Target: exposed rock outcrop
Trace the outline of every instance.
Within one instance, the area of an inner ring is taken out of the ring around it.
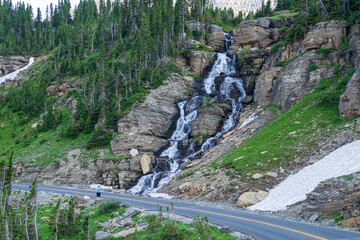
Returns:
[[[157,152],[163,147],[167,144],[167,140],[154,136],[144,135],[131,133],[129,134],[123,134],[117,137],[113,140],[111,142],[111,146],[112,152],[116,155],[120,156],[121,155],[125,156],[129,155],[130,150],[135,148],[137,149],[142,153],[146,153],[153,154]]]
[[[225,49],[225,41],[226,43],[224,32],[214,32],[210,34],[210,35],[207,39],[207,45],[213,49],[213,50],[218,52],[220,51],[224,51]]]
[[[198,110],[198,115],[196,119],[192,122],[191,126],[192,130],[191,133],[191,137],[206,136],[214,136],[217,132],[218,131],[220,126],[221,126],[222,120],[225,116],[225,110],[220,107],[211,104],[211,105],[206,106],[202,107]]]
[[[183,53],[183,57],[177,59],[177,65],[183,69],[184,70],[199,74],[203,74],[205,69],[209,65],[210,60],[215,56],[215,52],[199,51],[190,51],[184,54]]]
[[[52,82],[50,86],[46,89],[46,92],[48,96],[57,95],[63,96],[64,95],[69,91],[74,90],[73,86],[70,85],[68,81],[65,81],[61,83],[57,82]]]
[[[241,27],[233,31],[233,35],[234,39],[233,45],[231,47],[232,50],[236,51],[250,49],[254,47],[263,48],[265,48],[271,45],[273,41],[271,37],[271,31],[261,26],[251,26],[247,27]]]
[[[353,118],[360,115],[360,41],[358,41],[357,44],[358,59],[356,61],[356,70],[348,84],[345,93],[341,96],[339,106],[339,112],[342,117],[351,118]]]
[[[273,68],[268,71],[266,71],[260,75],[256,82],[256,86],[254,96],[255,101],[259,103],[261,106],[265,106],[269,104],[282,105],[283,110],[287,110],[300,100],[305,94],[309,93],[311,89],[317,85],[321,79],[328,78],[333,76],[333,72],[330,67],[331,63],[329,60],[322,60],[320,55],[314,51],[310,51],[300,56],[296,59],[288,64],[285,68]],[[312,71],[308,70],[310,65],[316,66],[316,69]]]
[[[29,61],[25,58],[20,56],[15,56],[11,57],[0,57],[0,75],[5,75],[15,71],[25,66],[28,62]]]
[[[345,219],[349,219],[360,216],[360,208],[358,204],[360,197],[359,193],[360,187],[360,180],[359,174],[354,174],[356,175],[350,176],[340,177],[323,182],[312,191],[311,193],[307,194],[307,198],[304,202],[301,208],[301,214],[303,218],[307,219],[311,217],[315,213],[319,215],[319,219],[321,220],[331,216],[343,209],[343,215]]]
[[[308,33],[303,41],[303,46],[305,50],[317,49],[321,48],[338,49],[344,40],[346,33],[346,25],[347,25],[345,21],[330,21],[328,22],[320,22],[315,25]]]
[[[145,102],[136,107],[118,122],[118,132],[122,134],[127,133],[132,133],[144,136],[148,136],[147,140],[154,139],[154,137],[163,138],[168,138],[171,125],[178,112],[178,108],[176,103],[190,97],[191,89],[185,87],[187,82],[181,75],[172,75],[164,84],[150,93],[146,98]],[[112,146],[119,148],[118,144],[112,143]],[[129,149],[125,145],[124,149]],[[149,149],[154,149],[151,147],[146,147]],[[120,139],[125,137],[118,136]],[[161,145],[159,141],[154,141],[157,142]]]

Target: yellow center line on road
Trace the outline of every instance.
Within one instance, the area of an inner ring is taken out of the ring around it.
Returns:
[[[227,217],[241,220],[246,221],[253,222],[285,230],[301,234],[310,237],[321,240],[328,240],[328,239],[318,236],[314,235],[304,232],[289,228],[261,221],[245,218],[230,215],[213,212],[195,209],[188,208],[184,207],[178,207],[174,206],[174,209],[179,209],[197,212],[200,212],[215,215]],[[172,207],[170,205],[153,202],[132,199],[124,197],[120,197],[108,195],[106,195],[106,193],[101,194],[106,197],[116,198],[117,199],[143,203],[162,206],[168,207]],[[64,190],[48,187],[50,188],[44,187],[38,187],[39,189],[43,189],[57,191],[65,192],[70,193],[80,194],[84,195],[81,193],[69,190]]]

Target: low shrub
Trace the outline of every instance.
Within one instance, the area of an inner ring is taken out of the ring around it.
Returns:
[[[106,201],[100,204],[99,205],[96,211],[97,216],[98,215],[101,215],[107,213],[108,213],[118,208],[120,208],[122,202],[114,200],[109,200],[111,201]]]

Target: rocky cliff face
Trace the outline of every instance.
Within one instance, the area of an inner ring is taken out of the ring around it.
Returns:
[[[234,40],[232,50],[238,55],[239,71],[247,88],[247,94],[252,95],[259,108],[255,109],[248,107],[239,119],[239,124],[231,131],[220,139],[217,146],[203,154],[200,158],[183,166],[183,172],[176,177],[159,191],[182,197],[200,200],[238,202],[239,206],[248,206],[249,203],[253,204],[259,194],[266,195],[263,191],[267,191],[283,180],[290,174],[298,171],[307,165],[315,162],[340,147],[359,138],[358,134],[351,131],[332,133],[328,136],[320,137],[318,148],[309,153],[303,158],[298,158],[282,167],[276,172],[268,172],[264,174],[252,174],[245,177],[238,175],[236,169],[210,167],[209,163],[221,163],[221,158],[238,147],[262,128],[272,121],[274,115],[263,108],[270,104],[280,105],[285,112],[289,109],[308,93],[323,79],[335,76],[333,70],[335,66],[343,66],[343,73],[348,69],[348,63],[356,63],[357,70],[348,85],[345,93],[341,98],[339,109],[342,116],[351,118],[360,115],[358,111],[359,107],[358,64],[359,52],[358,48],[359,31],[360,24],[348,29],[345,22],[322,22],[312,27],[302,40],[290,45],[280,46],[281,51],[276,51],[272,48],[281,38],[282,32],[280,28],[284,26],[288,26],[294,21],[291,19],[274,20],[243,21],[237,30],[233,30]],[[347,38],[350,43],[350,49],[342,48],[342,44]],[[304,209],[303,216],[307,218],[312,215]],[[352,188],[344,185],[345,191],[352,192]],[[245,119],[253,119],[249,123],[243,126]],[[327,211],[324,217],[328,216],[335,211]],[[259,117],[254,119],[249,116],[254,113]],[[322,54],[324,48],[329,54]],[[321,208],[328,208],[320,202]],[[339,199],[343,201],[346,196]]]
[[[353,118],[360,115],[360,41],[359,43],[360,35],[360,23],[351,28],[349,36],[349,40],[350,50],[357,53],[353,58],[355,62],[356,71],[347,86],[346,92],[341,96],[339,107],[340,116],[348,118]]]
[[[234,44],[232,49],[238,53],[241,71],[243,76],[247,79],[254,81],[254,100],[261,106],[265,106],[269,104],[281,105],[283,110],[287,110],[296,103],[315,86],[316,86],[321,79],[334,77],[333,67],[340,64],[354,61],[354,56],[358,53],[355,48],[347,50],[341,49],[341,45],[346,37],[348,37],[347,32],[346,23],[333,21],[319,23],[312,27],[303,40],[290,45],[282,47],[282,51],[273,53],[271,48],[269,47],[279,41],[281,33],[280,27],[290,25],[293,20],[289,19],[280,21],[268,20],[262,20],[244,21],[238,29],[234,30]],[[348,107],[353,109],[350,111],[355,111],[351,105],[355,105],[353,96],[350,104],[349,99],[345,94],[342,102],[348,101]],[[357,35],[358,28],[354,27],[350,32],[351,39],[354,39],[353,35]],[[326,49],[331,52],[326,57],[318,51],[320,49]],[[349,87],[348,95],[357,94],[350,91],[357,91],[355,87]],[[355,80],[348,84],[357,84]],[[345,111],[345,106],[341,108]]]
[[[5,75],[15,71],[23,67],[28,63],[28,59],[25,58],[20,56],[16,56],[12,57],[0,57],[0,75]]]

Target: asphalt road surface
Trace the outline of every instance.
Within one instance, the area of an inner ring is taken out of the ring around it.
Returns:
[[[259,215],[241,211],[234,211],[211,207],[200,206],[195,204],[173,201],[174,209],[177,214],[189,217],[203,216],[207,216],[210,222],[215,224],[227,226],[235,230],[249,235],[259,240],[328,240],[351,240],[360,239],[360,233],[335,229],[331,228],[315,226],[310,224],[288,221],[279,218]],[[157,210],[159,204],[165,211],[167,206],[170,206],[172,201],[153,198],[122,194],[111,193],[102,191],[102,198],[107,200],[114,199],[119,200],[126,204],[131,204],[137,207],[147,210]],[[42,191],[51,192],[59,194],[69,194],[81,196],[87,195],[92,198],[96,198],[95,194],[95,190],[87,190],[54,186],[38,185],[38,191]],[[13,188],[20,189],[28,189],[28,184],[13,183]]]

